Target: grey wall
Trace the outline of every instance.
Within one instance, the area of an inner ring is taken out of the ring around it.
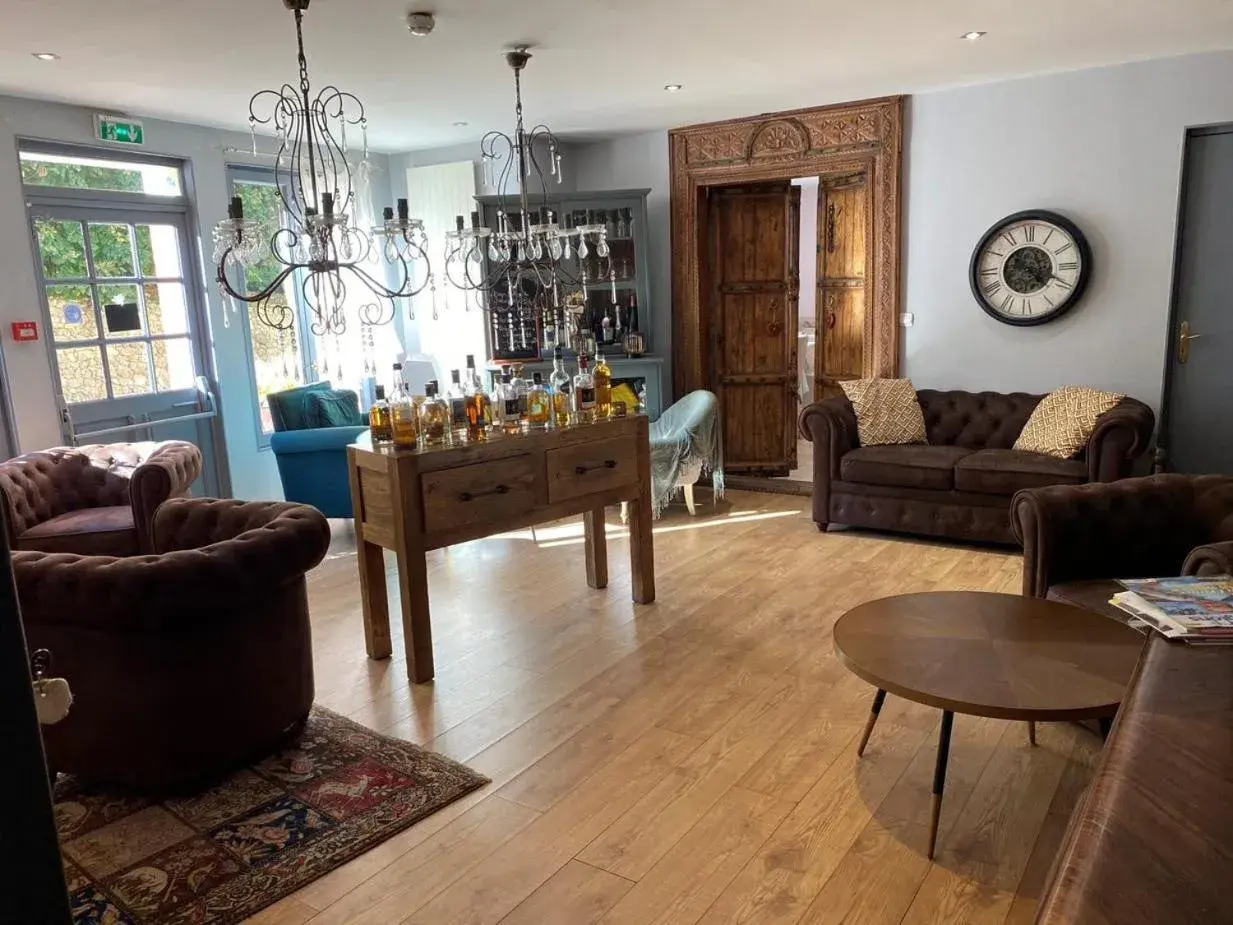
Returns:
[[[1183,141],[1186,127],[1233,121],[1233,52],[1220,52],[1031,78],[916,95],[910,100],[905,185],[904,310],[915,314],[915,326],[903,331],[904,371],[920,387],[1044,391],[1066,384],[1085,384],[1124,391],[1158,407],[1161,395]],[[968,288],[967,269],[972,249],[986,229],[1008,213],[1030,208],[1050,208],[1075,220],[1086,233],[1094,250],[1095,276],[1083,303],[1062,319],[1035,329],[1018,329],[993,321],[978,308]],[[584,147],[580,187],[649,186],[656,190],[652,197],[657,353],[670,351],[670,290],[667,137],[662,131]]]

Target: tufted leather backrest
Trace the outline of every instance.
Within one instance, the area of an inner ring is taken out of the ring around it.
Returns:
[[[919,390],[917,396],[924,416],[929,444],[946,445],[975,449],[1011,449],[1043,396],[1024,393],[1010,393]]]
[[[1203,542],[1233,542],[1233,478],[1211,475],[1193,477],[1194,507],[1197,519],[1204,527],[1207,532]]]

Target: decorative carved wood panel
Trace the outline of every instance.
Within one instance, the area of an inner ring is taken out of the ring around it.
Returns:
[[[865,175],[868,191],[866,275],[861,372],[865,376],[896,376],[899,364],[900,189],[902,160],[903,97],[893,97],[850,104],[765,115],[745,119],[685,127],[669,133],[672,213],[674,391],[678,397],[694,389],[708,387],[712,368],[710,330],[713,310],[708,257],[708,188],[814,176]],[[843,320],[850,325],[858,324],[856,309],[847,309]]]
[[[874,340],[868,308],[868,272],[871,190],[866,172],[861,173],[823,177],[820,184],[818,206],[819,242],[817,264],[818,291],[817,295],[818,319],[814,394],[820,398],[841,394],[838,382],[861,378],[871,361],[869,348]]]
[[[708,386],[720,399],[727,471],[786,476],[796,466],[797,342],[799,270],[800,188],[783,183],[712,190],[708,207],[710,236],[712,369]]]

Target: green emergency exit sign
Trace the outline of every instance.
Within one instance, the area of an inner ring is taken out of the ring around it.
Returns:
[[[103,115],[95,116],[97,138],[101,141],[120,144],[139,145],[144,145],[144,127],[142,121],[122,120]]]

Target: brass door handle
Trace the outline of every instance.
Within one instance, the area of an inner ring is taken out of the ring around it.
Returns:
[[[1191,333],[1188,321],[1183,321],[1180,327],[1178,351],[1178,362],[1185,365],[1188,361],[1190,352],[1190,341],[1201,338],[1204,335]]]

